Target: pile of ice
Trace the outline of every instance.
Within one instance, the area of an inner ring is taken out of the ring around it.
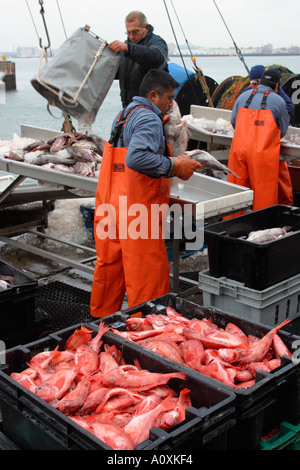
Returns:
[[[80,210],[80,205],[92,205],[94,202],[94,198],[81,198],[79,199],[73,199],[59,200],[55,201],[55,208],[48,216],[48,226],[45,230],[46,234],[52,237],[60,239],[69,243],[76,243],[82,245],[91,241],[92,234],[86,228],[83,216]]]

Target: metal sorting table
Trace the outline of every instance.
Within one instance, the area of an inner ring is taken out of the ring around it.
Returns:
[[[222,145],[230,147],[233,136],[211,131],[200,126],[195,122],[187,120],[187,125],[191,135],[190,138],[200,141],[208,143],[208,151],[211,151],[213,144]],[[220,118],[230,122],[231,114],[231,110],[227,110],[218,108],[212,108],[195,105],[191,105],[191,114],[195,119],[206,118],[204,119],[215,121]],[[280,154],[280,160],[288,161],[300,159],[300,145],[293,144],[285,141],[285,138],[282,139]],[[285,137],[290,135],[294,135],[300,138],[300,128],[291,126],[289,126],[288,131]],[[215,156],[214,152],[212,152]]]
[[[17,176],[14,181],[0,193],[0,207],[9,204],[15,204],[19,201],[25,203],[33,200],[46,202],[53,199],[87,197],[94,197],[96,192],[98,178],[84,177],[65,173],[31,164],[0,157],[0,170]],[[195,173],[190,179],[184,182],[176,178],[171,178],[170,209],[180,214],[185,213],[184,209],[189,206],[188,212],[196,222],[202,220],[205,224],[219,220],[223,216],[252,208],[253,192],[247,188],[229,183],[222,180],[197,173]],[[33,227],[25,225],[21,227],[8,227],[0,232],[0,240],[6,243],[65,265],[79,269],[89,273],[93,273],[94,267],[88,265],[96,259],[96,253],[95,249],[68,243],[67,244],[83,250],[87,250],[90,256],[85,260],[78,262],[41,249],[11,238],[20,229],[34,233],[39,237],[52,238],[42,232],[29,230]],[[179,239],[174,236],[173,245],[173,290],[179,292]],[[20,185],[27,178],[33,179],[45,184],[32,186]],[[36,221],[32,224],[43,229],[47,219],[45,213],[45,219]],[[187,279],[180,278],[186,282],[198,287],[198,282]],[[64,244],[64,240],[55,240]]]

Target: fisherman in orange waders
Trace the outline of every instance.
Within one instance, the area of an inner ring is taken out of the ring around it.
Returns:
[[[175,88],[179,85],[167,72],[157,69],[148,72],[141,84],[139,94],[115,119],[110,141],[105,143],[95,201],[94,231],[97,259],[95,268],[91,295],[90,312],[93,317],[103,317],[120,310],[126,291],[129,308],[169,293],[169,264],[166,250],[164,228],[169,205],[170,177],[175,176],[185,180],[191,177],[195,169],[202,165],[184,155],[179,157],[171,157],[167,148],[163,131],[162,119],[171,107]],[[152,208],[163,208],[159,213]]]
[[[231,174],[227,176],[227,181],[243,186],[248,187],[254,191],[253,204],[254,211],[278,204],[293,205],[293,196],[292,185],[288,168],[286,162],[279,161],[280,151],[280,140],[287,132],[290,118],[284,101],[277,93],[281,78],[280,72],[276,69],[270,69],[265,71],[258,86],[241,94],[236,101],[232,111],[231,122],[235,130],[229,155],[228,167],[240,177],[238,178]]]

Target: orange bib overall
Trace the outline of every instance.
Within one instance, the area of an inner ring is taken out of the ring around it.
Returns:
[[[117,139],[112,143],[106,142],[104,149],[95,201],[94,231],[97,259],[94,274],[91,296],[90,312],[93,317],[103,317],[120,310],[125,292],[127,293],[128,307],[131,308],[141,303],[169,293],[169,265],[165,242],[165,225],[168,212],[170,189],[170,180],[166,178],[153,178],[128,168],[125,161],[127,148],[123,147],[115,147]],[[108,237],[102,236],[106,230]]]
[[[243,186],[248,187],[254,191],[253,204],[253,211],[265,208],[273,205],[282,204],[288,205],[293,203],[293,199],[292,186],[288,168],[286,162],[279,161],[280,151],[280,131],[273,117],[271,110],[265,109],[267,97],[270,92],[265,93],[261,104],[261,108],[256,110],[247,108],[256,92],[256,88],[248,99],[245,106],[239,109],[237,117],[236,126],[229,155],[228,167],[237,174],[240,178],[228,173],[227,181]]]

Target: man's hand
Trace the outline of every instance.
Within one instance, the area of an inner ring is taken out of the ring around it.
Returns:
[[[171,163],[170,177],[175,176],[183,180],[188,180],[196,169],[201,169],[202,167],[201,163],[189,158],[185,155],[181,155],[183,156],[174,157],[170,157]]]
[[[115,53],[117,54],[121,52],[128,52],[128,46],[126,43],[116,40],[109,44],[109,48]]]

